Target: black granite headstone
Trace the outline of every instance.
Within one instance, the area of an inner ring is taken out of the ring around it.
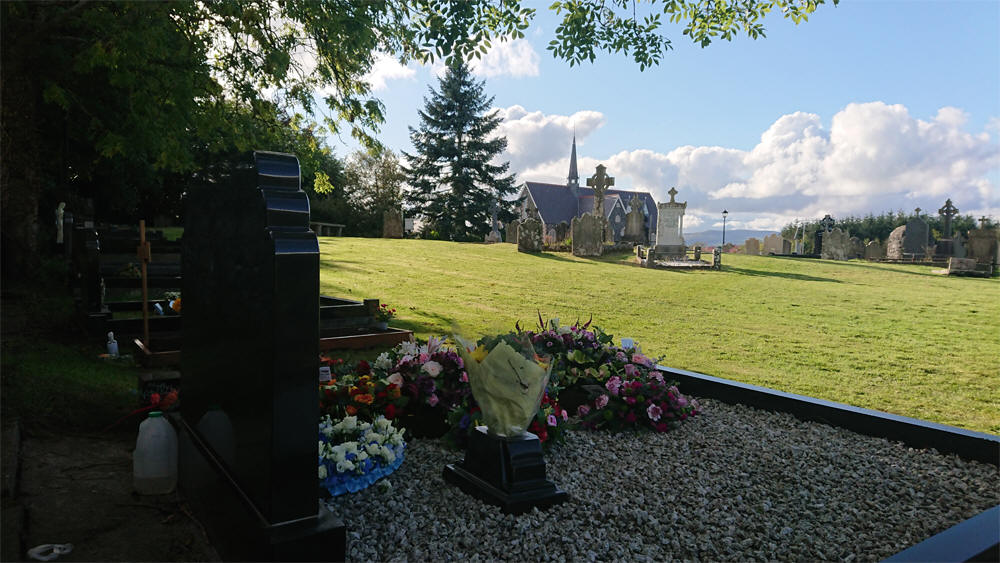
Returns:
[[[181,427],[181,483],[184,494],[197,509],[222,557],[237,559],[310,560],[341,560],[344,556],[344,527],[319,504],[317,470],[317,386],[319,326],[319,260],[317,239],[309,227],[309,199],[300,188],[299,163],[293,155],[257,151],[245,161],[220,165],[203,173],[202,183],[189,190],[183,244],[183,387]]]

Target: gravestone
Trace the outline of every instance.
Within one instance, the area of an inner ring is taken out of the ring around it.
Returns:
[[[686,208],[687,202],[680,203],[675,200],[677,191],[673,186],[669,192],[670,201],[658,204],[658,216],[656,234],[655,255],[659,258],[678,260],[684,260],[686,256],[686,249],[683,234],[683,218]]]
[[[745,240],[745,255],[760,255],[760,241],[757,239],[752,237]]]
[[[403,219],[402,212],[397,209],[390,209],[383,212],[383,225],[382,238],[403,238]]]
[[[764,255],[777,254],[782,254],[783,247],[782,242],[783,240],[780,234],[772,234],[765,237],[763,241],[763,248],[762,252]]]
[[[518,228],[520,221],[514,220],[507,225],[506,232],[506,242],[516,244],[518,243]]]
[[[950,257],[948,263],[948,274],[957,273],[963,273],[976,272],[978,262],[974,259]]]
[[[943,226],[943,238],[950,239],[952,235],[952,220],[960,211],[954,206],[949,197],[946,201],[943,207],[939,209],[939,214],[942,218]]]
[[[885,258],[885,248],[876,240],[869,242],[865,247],[864,258],[868,260],[880,260]]]
[[[886,243],[886,257],[891,260],[903,260],[903,242],[906,230],[906,225],[901,226],[897,227],[890,233]]]
[[[818,255],[822,255],[823,239],[824,232],[821,228],[814,232],[814,238],[813,253]]]
[[[567,239],[570,235],[570,225],[563,221],[556,225],[555,230],[555,237],[557,243],[561,243]]]
[[[785,239],[782,239],[782,254],[791,254],[792,248],[792,242]]]
[[[319,254],[316,236],[309,228],[309,200],[300,187],[299,163],[294,155],[257,151],[243,162],[222,164],[204,172],[202,183],[188,191],[183,249],[184,349],[182,360],[184,394],[179,421],[181,486],[223,558],[243,560],[341,560],[345,555],[345,528],[318,500],[317,429],[319,414],[316,397],[319,345]]]
[[[484,236],[484,243],[499,243],[502,239],[499,231],[498,210],[497,204],[494,200],[492,207],[492,213],[491,232]]]
[[[838,228],[834,228],[831,232],[824,233],[821,258],[828,260],[849,260],[852,248],[850,238],[848,233],[842,231]]]
[[[530,218],[521,221],[517,228],[518,242],[518,250],[521,252],[532,252],[534,253],[541,252],[543,248],[543,231],[542,224],[539,220]]]
[[[927,223],[919,215],[910,218],[906,223],[902,241],[902,251],[903,257],[909,258],[911,254],[915,258],[921,258],[925,256],[927,247],[929,242],[929,228]]]
[[[648,242],[645,225],[645,217],[642,209],[643,203],[637,195],[634,194],[629,204],[630,210],[626,217],[625,231],[622,240],[645,244]]]
[[[850,237],[850,258],[863,258],[865,251],[865,246],[863,242],[857,237]]]
[[[615,178],[606,174],[606,167],[602,164],[597,165],[595,175],[587,179],[586,184],[593,189],[594,195],[594,201],[593,214],[601,221],[602,227],[601,232],[603,237],[608,236],[605,232],[607,228],[606,221],[604,214],[604,200],[605,194],[608,188],[615,185]],[[604,239],[611,241],[613,237]]]
[[[576,256],[601,256],[603,252],[604,233],[603,222],[600,218],[589,213],[585,213],[580,217],[572,219],[572,253]]]
[[[965,258],[966,254],[965,239],[960,232],[956,232],[952,237],[952,242],[951,246],[952,250],[952,256],[959,258]]]
[[[966,254],[969,259],[974,259],[980,264],[996,264],[998,249],[997,229],[993,228],[987,228],[983,220],[983,227],[976,229],[970,229],[968,235],[968,240],[966,244]]]

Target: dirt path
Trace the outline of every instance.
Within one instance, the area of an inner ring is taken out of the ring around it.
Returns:
[[[132,493],[132,452],[135,436],[130,430],[103,434],[60,435],[48,433],[24,437],[21,451],[22,461],[19,501],[26,508],[25,549],[48,543],[72,543],[74,548],[71,554],[60,557],[57,561],[218,561],[218,556],[208,542],[200,524],[191,517],[187,507],[175,494],[153,497],[143,497]]]

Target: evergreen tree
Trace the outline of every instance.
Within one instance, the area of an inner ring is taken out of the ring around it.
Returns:
[[[491,229],[493,205],[497,205],[498,219],[505,223],[515,219],[513,195],[515,191],[514,174],[508,174],[509,162],[493,165],[492,160],[506,149],[507,139],[493,135],[502,120],[497,112],[484,113],[492,104],[493,98],[484,95],[484,82],[475,82],[465,62],[457,60],[449,66],[436,91],[432,88],[430,99],[425,98],[425,108],[420,113],[420,129],[410,128],[410,135],[416,154],[403,153],[407,163],[405,172],[409,186],[406,195],[406,204],[424,220],[423,233],[425,237],[459,241],[481,241]]]

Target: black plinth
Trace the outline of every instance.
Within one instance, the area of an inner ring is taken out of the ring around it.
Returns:
[[[529,433],[513,438],[489,435],[483,426],[471,431],[465,458],[461,463],[449,464],[444,468],[444,480],[461,488],[464,492],[489,504],[498,505],[504,513],[521,514],[536,506],[541,509],[566,501],[568,494],[546,479],[545,464],[540,441],[536,435]]]

